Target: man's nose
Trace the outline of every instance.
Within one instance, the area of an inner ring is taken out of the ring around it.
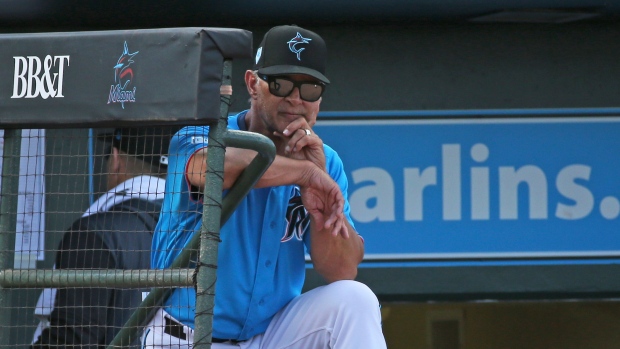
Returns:
[[[290,99],[294,101],[301,101],[300,91],[298,87],[296,85],[293,89],[293,90],[286,98]]]

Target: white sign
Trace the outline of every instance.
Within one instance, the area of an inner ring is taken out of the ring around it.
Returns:
[[[37,260],[44,260],[45,202],[45,130],[22,130],[18,194],[17,221],[15,243],[15,263],[14,268],[35,268]],[[0,154],[4,154],[4,131],[0,129]],[[2,171],[2,157],[0,157],[0,174]],[[0,186],[2,179],[0,175]]]

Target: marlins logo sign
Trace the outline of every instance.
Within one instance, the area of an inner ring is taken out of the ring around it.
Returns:
[[[134,76],[133,68],[131,67],[134,62],[133,58],[139,51],[133,53],[129,53],[127,42],[125,42],[123,52],[119,58],[116,65],[113,67],[114,71],[115,84],[111,85],[109,97],[107,104],[114,103],[120,103],[123,108],[125,102],[135,102],[136,91],[136,87],[131,88]]]

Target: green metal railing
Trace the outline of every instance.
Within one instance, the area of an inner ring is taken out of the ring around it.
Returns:
[[[230,94],[223,93],[221,97],[220,118],[216,124],[210,125],[207,163],[206,184],[204,190],[202,227],[200,233],[193,236],[189,243],[168,269],[162,270],[12,270],[14,238],[16,229],[16,217],[19,164],[20,130],[6,130],[5,137],[2,195],[0,223],[0,309],[8,308],[11,302],[8,288],[108,287],[139,288],[151,287],[151,291],[107,348],[127,346],[136,339],[140,331],[151,319],[154,314],[172,292],[174,287],[196,287],[197,292],[194,343],[195,348],[211,348],[213,317],[219,236],[220,228],[270,165],[275,157],[275,148],[271,140],[262,135],[243,131],[227,130],[227,122]],[[225,150],[227,146],[256,150],[258,154],[237,180],[226,196],[222,199]],[[232,60],[224,60],[222,87],[230,85],[232,70]],[[0,317],[0,338],[8,338],[11,321],[9,316]],[[198,268],[188,269],[191,260],[197,260]]]

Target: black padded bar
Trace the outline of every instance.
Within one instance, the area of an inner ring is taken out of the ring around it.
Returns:
[[[23,34],[0,34],[0,128],[50,128],[139,126],[165,124],[205,124],[215,121],[219,116],[223,59],[248,58],[252,56],[252,33],[246,30],[222,28],[170,28],[135,30]]]

